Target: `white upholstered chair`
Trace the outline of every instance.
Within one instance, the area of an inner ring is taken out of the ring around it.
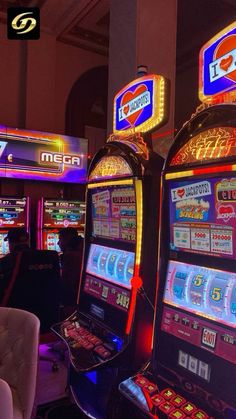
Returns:
[[[8,416],[1,416],[2,412],[2,396],[0,395],[0,419],[11,419],[11,409],[9,406],[11,398],[9,394],[9,389],[11,390],[13,407],[13,419],[30,419],[34,410],[38,364],[38,353],[40,321],[33,313],[18,309],[5,307],[0,307],[0,379],[2,379],[0,385],[0,393],[6,392],[7,397],[4,407],[10,411]]]
[[[13,402],[12,393],[10,387],[7,383],[7,382],[1,379],[0,380],[0,419],[13,419]]]

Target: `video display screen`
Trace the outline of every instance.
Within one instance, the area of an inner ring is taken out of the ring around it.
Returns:
[[[58,233],[51,231],[44,231],[43,235],[44,237],[43,241],[44,243],[44,248],[48,250],[53,250],[58,252],[62,251],[61,250],[58,244],[59,237],[59,233],[57,232]]]
[[[170,229],[170,249],[177,250],[206,254],[228,258],[236,258],[236,177],[224,177],[203,180],[173,181],[169,182],[169,199],[170,205],[169,209]]]
[[[133,186],[111,186],[105,187],[94,188],[91,195],[92,207],[93,236],[132,242],[135,242],[136,238],[136,206],[135,191]]]
[[[26,197],[20,198],[8,198],[0,197],[0,228],[8,229],[14,227],[22,227],[26,226],[27,222],[28,210],[28,202]]]
[[[93,243],[90,248],[86,271],[88,273],[112,282],[119,285],[123,286],[127,288],[131,288],[130,282],[133,276],[134,268],[135,257],[134,253],[122,250],[99,245]]]
[[[0,177],[41,180],[61,182],[82,183],[86,182],[87,157],[88,141],[84,139],[37,131],[31,131],[1,126],[0,129]]]
[[[78,229],[84,230],[85,222],[85,203],[78,201],[65,201],[51,200],[47,199],[43,201],[43,228],[53,228],[74,227]]]
[[[7,232],[3,232],[5,233],[0,233],[0,257],[1,257],[5,255],[9,252],[9,248],[8,241],[4,241],[5,237],[7,236]]]
[[[218,270],[174,261],[170,261],[168,267],[168,271],[164,295],[164,302],[172,306],[183,309],[188,312],[193,313],[224,324],[231,327],[236,328],[236,273]]]

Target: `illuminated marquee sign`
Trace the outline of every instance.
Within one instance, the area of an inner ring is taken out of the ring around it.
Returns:
[[[148,75],[137,79],[128,84],[120,91],[116,95],[114,99],[113,133],[130,134],[136,132],[140,132],[145,133],[164,123],[166,118],[166,80],[164,77],[157,75]]]
[[[201,101],[209,103],[228,102],[235,100],[236,94],[235,87],[236,89],[236,21],[220,32],[203,46],[200,52],[199,59],[199,97]]]
[[[87,149],[88,147],[87,140],[78,138],[49,133],[16,129],[0,126],[0,176],[11,178],[31,179],[75,183],[82,183],[86,181],[87,158]]]

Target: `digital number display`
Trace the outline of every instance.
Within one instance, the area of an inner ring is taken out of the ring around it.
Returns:
[[[180,182],[170,182],[169,197],[170,249],[177,251],[185,251],[229,258],[236,258],[236,178],[230,177],[218,178],[200,181],[195,180]]]
[[[85,220],[85,203],[78,201],[65,201],[45,200],[43,203],[43,227],[46,228],[52,227],[57,228],[70,227],[74,227],[78,229],[84,230]]]
[[[165,289],[164,298],[164,302],[172,306],[178,307],[190,312],[203,316],[227,325],[236,328],[236,273],[218,270],[174,261],[170,261],[168,267],[168,272]]]

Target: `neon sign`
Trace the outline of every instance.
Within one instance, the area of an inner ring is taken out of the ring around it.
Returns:
[[[231,102],[235,100],[236,96],[236,21],[230,25],[216,35],[203,46],[200,52],[199,59],[199,97],[202,102],[206,102],[210,104],[222,102]]]
[[[149,75],[138,78],[127,85],[117,93],[114,99],[113,133],[130,134],[137,132],[147,132],[158,126],[162,125],[166,119],[166,80],[163,76],[157,75]]]
[[[1,125],[0,130],[0,177],[41,180],[76,183],[82,183],[86,181],[87,158],[88,141],[84,139],[49,133],[37,131],[31,131],[5,127]]]

